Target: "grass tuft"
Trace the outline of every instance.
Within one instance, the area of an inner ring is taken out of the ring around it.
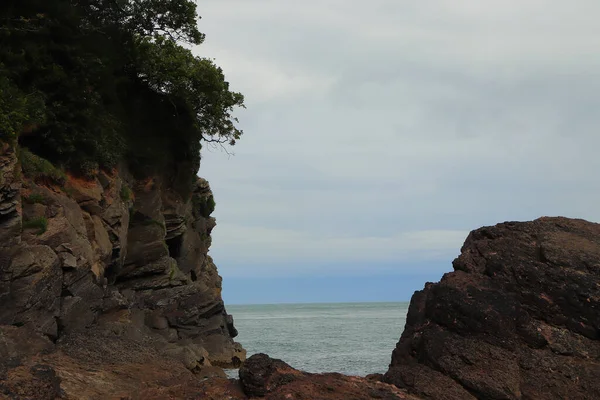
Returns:
[[[19,152],[19,157],[24,175],[29,178],[34,180],[34,181],[46,183],[53,183],[61,185],[64,185],[66,181],[66,174],[47,160],[34,154],[25,148],[21,148]]]
[[[38,229],[37,235],[41,235],[47,231],[48,221],[45,217],[41,216],[43,217],[37,217],[30,220],[27,220],[23,221],[23,229]]]
[[[132,192],[130,188],[127,185],[123,184],[122,185],[120,191],[120,196],[122,201],[127,203],[128,202],[132,199]]]
[[[24,199],[27,203],[34,204],[44,204],[45,200],[45,196],[39,193],[33,193],[28,196],[24,197]]]

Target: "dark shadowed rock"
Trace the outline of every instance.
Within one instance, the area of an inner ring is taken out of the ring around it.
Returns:
[[[6,288],[4,293],[0,293],[0,323],[19,325],[32,325],[41,332],[55,339],[58,335],[56,319],[60,312],[60,300],[62,280],[62,271],[58,257],[48,246],[31,246],[23,245],[10,252],[12,257],[9,265],[5,265],[0,272],[0,276],[4,276]]]
[[[21,240],[22,219],[20,214],[21,202],[21,193],[22,183],[19,178],[20,170],[15,150],[6,144],[0,142],[0,249],[18,244]]]
[[[393,354],[391,366],[384,380],[431,399],[462,399],[469,398],[492,399],[600,399],[600,260],[600,225],[584,221],[561,218],[542,218],[532,222],[522,223],[511,222],[478,229],[470,234],[462,249],[462,253],[453,263],[455,271],[445,275],[438,284],[429,284],[412,298],[405,330]]]

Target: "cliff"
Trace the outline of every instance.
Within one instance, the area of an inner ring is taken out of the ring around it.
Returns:
[[[384,380],[429,399],[600,399],[600,259],[600,225],[580,220],[561,218],[542,218],[531,222],[520,223],[510,222],[474,230],[466,240],[460,256],[453,263],[454,271],[445,275],[439,283],[428,284],[412,298],[405,328],[394,352]]]
[[[216,223],[210,215],[214,207],[213,196],[207,181],[198,178],[189,197],[183,198],[157,176],[141,180],[132,178],[125,168],[99,172],[94,179],[81,179],[66,175],[60,184],[44,179],[31,179],[23,174],[15,151],[11,146],[3,145],[0,159],[0,393],[11,398],[52,398],[55,389],[67,398],[105,398],[122,393],[133,393],[146,383],[161,387],[160,379],[190,380],[193,376],[189,371],[201,376],[224,375],[217,366],[238,366],[245,358],[245,350],[232,339],[237,335],[231,316],[227,314],[221,296],[221,278],[208,252],[211,242],[210,234]],[[52,382],[60,377],[60,389]]]
[[[237,333],[221,299],[221,279],[208,252],[215,221],[210,215],[215,205],[208,183],[198,177],[190,194],[184,196],[158,175],[136,180],[123,165],[111,171],[101,170],[92,178],[82,179],[51,170],[37,176],[20,162],[13,147],[4,144],[0,153],[0,399],[262,399],[365,399],[599,399],[600,391],[600,224],[563,218],[543,218],[530,222],[509,222],[472,231],[453,265],[455,271],[445,274],[439,283],[429,283],[411,299],[406,325],[385,376],[350,377],[339,374],[308,374],[261,353],[245,360],[245,350],[233,340]],[[240,366],[240,380],[227,380],[220,366]]]

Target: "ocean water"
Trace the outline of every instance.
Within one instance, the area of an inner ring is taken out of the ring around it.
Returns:
[[[246,349],[249,356],[261,352],[283,360],[295,368],[310,372],[339,372],[345,374],[362,376],[373,373],[385,373],[391,359],[391,354],[404,328],[409,303],[336,303],[334,304],[289,304],[267,305],[233,305],[227,306],[228,313],[232,314],[240,336],[236,338]],[[238,375],[233,371],[227,371],[231,375]]]

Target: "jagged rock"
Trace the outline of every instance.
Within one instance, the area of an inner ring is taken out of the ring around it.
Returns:
[[[97,255],[97,258],[105,263],[109,260],[107,258],[112,254],[113,245],[110,239],[107,231],[103,223],[101,218],[95,215],[91,216],[84,214],[88,238],[92,241],[93,247]]]
[[[20,246],[12,255],[10,264],[3,268],[2,274],[5,289],[0,295],[0,324],[30,325],[52,338],[57,338],[57,326],[55,318],[59,316],[62,273],[58,257],[49,246]]]
[[[105,291],[97,282],[97,276],[90,271],[86,272],[81,271],[65,272],[61,302],[61,309],[59,319],[59,324],[63,333],[68,333],[86,328],[92,326],[103,307],[105,295]]]
[[[76,269],[77,267],[77,260],[73,254],[65,252],[60,252],[59,255],[61,261],[61,265],[63,269]]]
[[[202,367],[210,367],[211,364],[208,358],[208,353],[205,349],[198,345],[193,343],[183,344],[176,344],[172,343],[172,344],[167,345],[164,351],[168,356],[173,357],[182,362],[187,369],[194,372],[198,371]],[[224,373],[221,368],[221,372],[224,376]]]
[[[229,337],[224,335],[221,326],[219,330],[213,330],[214,334],[205,337],[206,333],[200,337],[200,341],[209,353],[209,359],[211,364],[225,368],[238,368],[246,358],[246,351],[240,344],[235,342]],[[220,318],[216,321],[221,322],[223,318]],[[213,318],[214,320],[218,318]]]
[[[553,399],[557,398],[586,399],[600,398],[600,312],[600,225],[566,218],[543,218],[527,223],[510,222],[473,231],[466,240],[460,256],[453,263],[455,272],[446,274],[438,284],[427,284],[424,290],[416,293],[411,302],[405,330],[394,352],[389,371],[384,375],[386,381],[432,399]]]
[[[14,149],[4,144],[0,144],[0,249],[3,247],[9,247],[20,243],[21,239],[20,235],[22,226],[22,221],[20,213],[21,205],[21,199],[20,192],[22,185],[21,181],[18,177],[18,161]]]
[[[214,382],[202,382],[201,378],[206,375],[220,374],[218,369],[214,369],[209,366],[198,366],[195,372],[186,369],[181,361],[164,355],[159,349],[162,344],[143,334],[132,336],[105,335],[96,329],[71,334],[61,339],[54,344],[26,328],[0,326],[0,398],[46,400],[63,398],[99,400],[108,399],[133,399],[137,400],[160,399],[228,399],[231,391],[240,395],[237,399],[245,399],[238,385],[222,378]],[[220,397],[212,397],[215,391],[219,389]]]
[[[122,293],[120,293],[118,289],[114,287],[109,287],[106,291],[102,303],[102,313],[106,313],[117,310],[127,309],[130,305],[130,303]]]
[[[419,399],[391,385],[376,381],[334,373],[318,374],[311,374],[295,370],[283,361],[271,358],[265,354],[255,354],[242,365],[239,372],[240,379],[244,392],[251,397],[260,397],[269,400],[302,399],[337,400],[344,400],[348,399],[359,400],[375,399],[392,400],[402,399],[415,400]]]
[[[183,200],[156,180],[132,181],[133,195],[122,192],[123,179],[116,173],[112,175],[102,172],[98,180],[84,181],[69,176],[67,191],[57,187],[47,187],[29,181],[21,188],[20,178],[8,182],[4,177],[0,184],[0,234],[7,239],[0,247],[0,324],[20,325],[23,336],[35,331],[51,338],[57,344],[31,354],[24,351],[23,362],[0,361],[0,382],[7,382],[0,390],[0,396],[62,396],[93,399],[116,398],[191,398],[201,391],[199,378],[225,376],[221,368],[211,365],[211,357],[223,364],[240,363],[246,352],[232,340],[232,319],[227,316],[220,293],[220,278],[213,263],[206,264],[209,241],[193,229],[195,218],[190,198]],[[28,218],[43,217],[47,219],[47,230],[21,230],[21,214]],[[180,358],[176,365],[162,357],[165,346],[171,346],[171,353]],[[31,200],[22,212],[21,194],[29,196],[32,192],[44,200]],[[7,209],[11,226],[3,225],[3,209]],[[15,167],[0,156],[0,168]],[[202,345],[205,338],[211,346],[210,354]],[[0,357],[4,345],[0,336]],[[20,384],[24,389],[20,393],[16,389]],[[183,253],[183,242],[189,246]]]
[[[47,208],[46,212],[47,220],[47,230],[39,234],[35,231],[23,233],[23,240],[29,244],[46,245],[59,252],[59,246],[68,245],[71,252],[76,258],[78,268],[85,268],[90,266],[96,259],[92,246],[88,237],[84,217],[84,213],[76,202],[65,195],[60,193],[56,193],[42,186],[34,186],[37,193],[39,193],[44,197]]]
[[[196,276],[197,281],[203,285],[211,292],[214,297],[220,297],[222,288],[222,279],[218,274],[216,266],[213,261],[212,257],[207,255],[204,259],[204,263],[198,267],[194,272],[194,276]]]
[[[80,179],[69,175],[66,185],[71,198],[80,204],[84,203],[95,203],[98,205],[102,200],[104,190],[98,179]]]
[[[166,241],[182,235],[188,228],[187,224],[189,217],[187,216],[191,215],[191,206],[189,203],[182,201],[179,196],[171,192],[167,191],[162,198],[162,212],[164,217],[166,228]]]
[[[154,275],[167,275],[170,271],[176,267],[177,263],[172,257],[165,256],[155,261],[141,266],[134,265],[135,264],[124,267],[120,274],[121,281],[135,278],[146,277]]]
[[[234,325],[233,315],[227,315],[226,316],[225,320],[227,329],[231,337],[234,338],[237,336],[238,336],[238,332]]]
[[[137,291],[157,290],[187,285],[189,283],[189,279],[178,269],[174,260],[170,261],[168,265],[170,265],[169,269],[163,274],[157,274],[153,275],[147,274],[136,279],[131,279],[118,283],[118,287],[123,290],[130,289]],[[159,268],[161,264],[157,264]]]
[[[134,264],[139,266],[147,264],[164,257],[169,256],[169,251],[164,239],[165,237],[165,228],[157,223],[152,223],[146,225],[134,226],[129,229],[127,247],[127,256],[125,260],[125,264]]]

